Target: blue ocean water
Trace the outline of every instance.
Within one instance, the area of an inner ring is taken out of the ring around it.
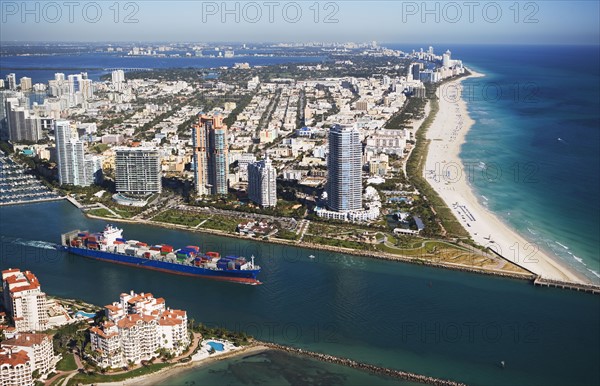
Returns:
[[[34,271],[47,294],[85,300],[99,305],[110,304],[123,291],[149,292],[166,299],[168,306],[187,310],[189,317],[209,325],[244,331],[259,339],[332,354],[382,366],[462,381],[474,385],[600,385],[600,329],[600,296],[571,291],[537,287],[528,282],[361,257],[155,227],[139,224],[121,224],[126,238],[176,246],[195,245],[227,255],[255,256],[262,269],[259,277],[264,285],[249,286],[168,274],[93,260],[56,251],[52,245],[60,240],[60,234],[75,229],[99,230],[106,225],[104,221],[85,218],[73,205],[65,201],[0,207],[0,270],[15,267]],[[198,384],[258,384],[256,372],[235,366],[226,371],[218,364],[183,375],[168,384],[179,385],[194,381]],[[384,384],[332,366],[301,365],[289,374],[288,381],[318,374],[347,375],[347,381],[339,384]],[[289,383],[301,385],[333,384],[314,381]],[[274,378],[269,384],[286,384]],[[214,380],[220,373],[224,382]],[[501,369],[500,361],[506,361],[506,367]]]
[[[468,134],[460,156],[463,162],[473,165],[486,164],[487,169],[476,171],[472,184],[481,202],[529,241],[571,266],[595,282],[600,284],[600,200],[600,57],[600,46],[459,46],[445,45],[435,48],[440,52],[450,48],[453,58],[461,59],[466,66],[485,74],[485,78],[472,78],[464,82],[464,96],[468,103],[469,114],[476,122]]]
[[[230,67],[239,62],[246,62],[252,65],[269,65],[289,63],[319,62],[325,59],[321,57],[298,56],[294,57],[272,56],[242,56],[231,58],[201,57],[160,57],[130,56],[102,53],[82,53],[84,54],[66,55],[23,56],[10,55],[1,57],[0,72],[0,78],[4,79],[8,73],[15,73],[18,79],[24,76],[31,77],[33,83],[45,83],[49,80],[54,78],[54,73],[62,71],[66,75],[79,73],[86,70],[90,79],[97,80],[111,68],[150,68],[154,69],[173,68],[214,68],[222,66]]]

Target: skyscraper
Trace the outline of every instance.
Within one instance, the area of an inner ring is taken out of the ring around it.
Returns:
[[[272,166],[271,161],[267,155],[264,160],[248,164],[248,195],[250,200],[262,207],[274,207],[277,205],[276,182],[276,169]]]
[[[28,77],[24,77],[20,78],[20,83],[21,91],[31,91],[32,87],[32,79]]]
[[[327,196],[329,209],[339,212],[358,210],[362,210],[362,147],[359,130],[355,126],[335,125],[330,128],[329,135],[329,153],[327,161],[328,171]]]
[[[193,126],[192,133],[192,138],[194,150],[194,157],[195,179],[196,191],[198,195],[217,194],[228,194],[228,150],[227,127],[224,125],[222,117],[218,115],[214,116],[200,115],[198,118],[198,124]]]
[[[6,88],[10,90],[16,90],[16,85],[17,87],[16,80],[16,74],[14,73],[9,73],[6,77]]]
[[[60,120],[55,122],[55,137],[59,176],[59,182],[61,185],[68,184],[79,186],[88,186],[92,183],[86,177],[86,171],[84,147],[83,142],[80,141],[76,133],[72,128],[70,122],[65,120]]]
[[[162,187],[161,180],[162,176],[161,169],[160,155],[157,149],[147,147],[131,148],[124,147],[115,149],[116,155],[115,167],[116,171],[116,191],[135,194],[158,193],[162,192]]]
[[[5,101],[5,106],[6,120],[8,128],[8,135],[10,140],[14,142],[29,141],[36,142],[42,139],[41,123],[40,118],[29,110],[28,103],[26,98],[7,98]]]

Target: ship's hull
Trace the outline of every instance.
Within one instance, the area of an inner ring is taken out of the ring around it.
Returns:
[[[73,254],[104,261],[141,268],[181,275],[200,277],[224,281],[229,281],[253,285],[262,284],[256,278],[261,269],[245,270],[227,270],[211,269],[188,265],[180,264],[134,256],[84,248],[66,246],[65,249],[69,252]]]

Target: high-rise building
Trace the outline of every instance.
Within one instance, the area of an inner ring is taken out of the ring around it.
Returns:
[[[358,128],[353,126],[339,125],[336,124],[330,128],[328,140],[329,140],[329,153],[327,161],[328,171],[327,196],[329,209],[339,212],[358,210],[362,210],[362,145]]]
[[[29,271],[22,272],[18,269],[8,269],[2,271],[3,291],[3,303],[10,316],[13,321],[17,332],[34,331],[42,331],[48,328],[48,312],[46,294],[42,292],[40,283],[34,274]]]
[[[6,124],[7,122],[9,140],[16,142],[29,141],[36,142],[42,139],[42,134],[40,117],[30,111],[28,106],[28,102],[26,98],[7,98],[5,102]]]
[[[448,68],[452,66],[451,56],[451,52],[452,51],[448,50],[442,55],[442,63],[444,67]]]
[[[161,180],[162,176],[160,155],[157,149],[148,147],[142,147],[134,148],[123,147],[115,149],[116,155],[115,165],[116,189],[119,192],[137,194],[158,193],[162,193],[162,185]]]
[[[86,168],[84,146],[83,142],[79,140],[76,132],[71,125],[69,121],[63,120],[55,121],[55,137],[59,176],[59,182],[61,185],[68,184],[79,186],[88,186],[95,181],[86,177]]]
[[[16,74],[14,73],[9,73],[6,77],[6,85],[7,89],[12,90],[16,90],[17,86],[16,81]]]
[[[20,83],[21,91],[31,91],[32,89],[32,79],[28,77],[24,77],[20,78]]]
[[[198,195],[217,194],[228,194],[228,150],[227,127],[224,125],[222,117],[218,115],[212,116],[200,115],[198,118],[198,124],[193,126],[192,138],[194,150],[194,162],[196,191]]]
[[[276,181],[277,170],[272,166],[271,161],[267,155],[264,160],[248,164],[248,195],[250,200],[262,207],[273,207],[277,206]]]
[[[72,75],[68,75],[67,79],[68,79],[69,92],[70,94],[74,94],[77,92],[81,91],[81,84],[82,78],[81,74],[70,74]]]
[[[116,71],[112,71],[111,76],[112,83],[116,91],[121,91],[123,87],[123,83],[125,82],[125,75],[123,70],[114,70]]]

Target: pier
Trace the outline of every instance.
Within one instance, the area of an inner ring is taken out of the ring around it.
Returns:
[[[570,290],[589,293],[594,294],[600,294],[600,286],[591,284],[578,283],[564,282],[556,280],[543,278],[539,276],[533,281],[535,286],[546,287],[551,287]]]
[[[465,385],[464,383],[432,377],[404,371],[387,368],[355,361],[350,359],[338,357],[331,355],[280,345],[275,343],[265,342],[256,342],[266,347],[291,353],[310,357],[322,361],[336,364],[356,369],[373,373],[377,375],[392,377],[419,383],[438,386],[461,386]]]

